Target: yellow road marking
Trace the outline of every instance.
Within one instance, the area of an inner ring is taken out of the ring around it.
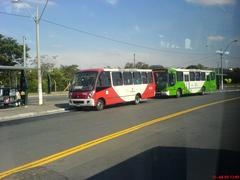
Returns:
[[[210,106],[226,102],[235,100],[240,99],[240,97],[236,97],[234,98],[217,101],[195,107],[181,111],[162,117],[154,119],[126,129],[105,136],[88,142],[71,148],[57,153],[40,159],[23,165],[17,167],[0,173],[0,179],[15,173],[29,169],[47,164],[71,155],[78,152],[89,148],[96,145],[113,139],[124,135],[151,125],[159,122],[191,112],[200,109]]]

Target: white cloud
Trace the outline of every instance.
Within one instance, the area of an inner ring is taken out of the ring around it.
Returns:
[[[202,5],[207,6],[222,5],[233,5],[235,2],[235,0],[185,0],[186,2]]]
[[[187,38],[185,40],[185,49],[192,49],[191,44],[191,39]]]
[[[105,0],[105,2],[109,3],[107,4],[115,5],[120,1],[118,0]]]
[[[160,38],[164,38],[165,36],[161,34],[157,34],[158,37]]]
[[[45,5],[46,1],[47,0],[24,0],[24,1],[29,3],[36,4]],[[48,3],[48,5],[52,6],[50,5],[56,5],[56,4],[53,0],[49,0]]]
[[[224,37],[219,35],[215,35],[217,36],[208,36],[208,40],[211,41],[223,41],[224,39]]]
[[[21,1],[17,0],[13,0],[11,3],[15,9],[16,8],[18,10],[26,9],[30,9],[34,7],[36,5],[34,4],[39,4],[40,6],[44,6],[46,4],[46,0],[27,0]],[[52,6],[57,4],[56,3],[52,1],[48,1],[48,6]]]
[[[13,1],[16,3],[13,3],[13,5],[17,10],[26,9],[31,9],[31,8],[30,4],[29,4],[25,2],[18,3],[17,1]]]
[[[138,25],[134,25],[134,29],[136,32],[140,32],[141,30],[139,26]]]

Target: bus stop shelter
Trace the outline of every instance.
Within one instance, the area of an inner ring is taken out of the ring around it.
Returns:
[[[6,106],[13,105],[17,106],[22,105],[27,105],[28,101],[28,84],[26,76],[26,70],[31,68],[27,68],[22,66],[0,66],[0,106]]]

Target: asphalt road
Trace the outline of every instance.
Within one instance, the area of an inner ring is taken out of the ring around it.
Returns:
[[[19,172],[6,177],[6,179],[12,179],[16,178],[23,179],[130,179],[213,179],[213,175],[240,175],[240,169],[239,116],[240,98],[235,100],[224,102],[206,107],[156,123],[85,149],[55,161],[41,165],[35,168]],[[8,170],[90,141],[139,124],[161,117],[198,106],[222,100],[236,97],[240,97],[240,92],[231,92],[227,93],[219,93],[203,96],[190,96],[177,99],[173,98],[163,99],[153,99],[136,106],[132,105],[123,105],[111,107],[99,112],[89,110],[77,111],[47,116],[32,118],[28,121],[18,124],[14,124],[0,127],[0,172],[4,172]]]

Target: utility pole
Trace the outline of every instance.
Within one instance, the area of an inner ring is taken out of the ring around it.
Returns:
[[[38,89],[39,101],[39,105],[42,105],[43,103],[42,85],[42,78],[41,69],[40,52],[40,42],[39,25],[39,9],[37,4],[36,13],[35,21],[36,27],[36,54],[37,64],[38,80]]]
[[[38,91],[39,101],[39,105],[42,105],[43,103],[42,85],[42,78],[41,69],[40,52],[40,42],[39,27],[39,23],[41,19],[48,4],[48,1],[50,0],[46,0],[46,2],[40,16],[39,15],[39,10],[38,5],[37,3],[36,12],[36,17],[33,18],[34,21],[36,25],[36,55],[38,76]],[[23,3],[23,0],[12,0],[12,3]]]
[[[26,43],[25,42],[26,38],[27,37],[23,36],[23,66],[26,67]]]
[[[136,68],[135,61],[135,53],[133,54],[134,58],[133,68]]]

